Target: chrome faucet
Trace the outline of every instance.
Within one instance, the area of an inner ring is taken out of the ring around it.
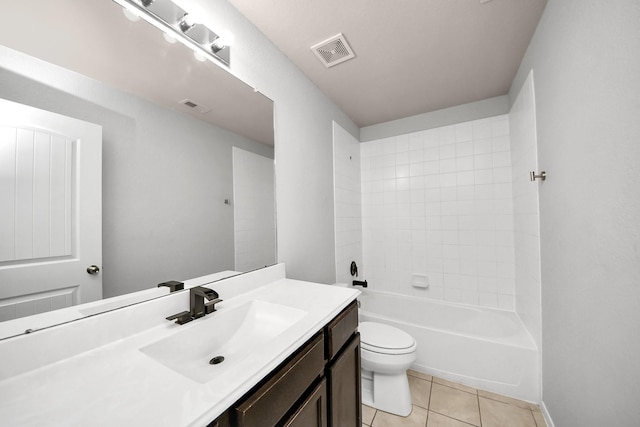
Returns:
[[[183,324],[191,321],[191,320],[199,318],[216,311],[215,304],[216,304],[222,301],[217,292],[211,289],[200,286],[190,288],[190,310],[175,314],[166,318],[168,320],[176,320],[176,324]],[[209,301],[205,303],[205,298]]]

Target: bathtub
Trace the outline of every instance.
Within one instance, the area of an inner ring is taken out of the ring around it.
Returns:
[[[373,321],[392,325],[412,335],[417,341],[417,359],[412,368],[417,371],[485,390],[536,403],[540,402],[540,388],[538,350],[532,338],[517,315],[513,312],[463,305],[369,290],[365,290],[360,297],[360,321]]]

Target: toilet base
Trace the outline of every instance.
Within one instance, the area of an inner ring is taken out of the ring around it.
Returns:
[[[390,413],[404,417],[408,416],[412,410],[411,396],[406,372],[391,374],[378,373],[362,369],[361,373],[362,383],[362,401],[365,405]]]

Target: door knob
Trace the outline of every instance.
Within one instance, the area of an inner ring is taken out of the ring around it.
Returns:
[[[92,265],[87,268],[87,273],[93,275],[98,274],[100,270],[98,266],[94,265]]]

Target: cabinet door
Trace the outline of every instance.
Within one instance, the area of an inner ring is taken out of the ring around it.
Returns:
[[[329,402],[329,419],[331,427],[361,427],[361,379],[360,338],[359,333],[356,333],[351,340],[329,366],[328,370]]]
[[[300,406],[294,414],[288,421],[284,423],[284,427],[327,427],[327,391],[326,380],[323,378],[310,395]]]

